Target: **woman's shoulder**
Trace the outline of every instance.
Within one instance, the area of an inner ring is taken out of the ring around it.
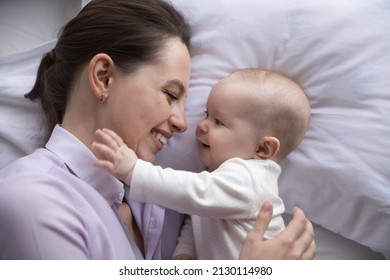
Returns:
[[[70,247],[76,244],[81,249],[83,245],[83,239],[86,235],[88,219],[81,209],[85,204],[82,196],[78,195],[76,182],[77,178],[60,165],[60,160],[52,156],[49,151],[42,150],[15,161],[0,171],[0,223],[3,227],[1,231],[0,245],[4,251],[2,256],[9,258],[20,258],[24,259],[35,258],[49,258],[61,256],[69,257],[71,253],[78,251],[66,250],[60,253],[54,250],[59,243]],[[68,229],[64,231],[64,225],[67,225]],[[82,258],[82,254],[76,256]]]
[[[61,191],[63,197],[65,192],[69,192],[68,185],[73,183],[75,177],[64,168],[65,164],[49,151],[45,149],[39,149],[31,154],[17,160],[0,170],[0,201],[4,202],[8,200],[15,201],[27,196],[29,205],[33,208],[33,204],[41,205],[48,201],[47,197],[59,196]]]
[[[46,177],[45,174],[50,177],[50,171],[54,168],[60,168],[64,166],[64,163],[62,162],[49,151],[45,149],[41,148],[35,151],[31,154],[18,159],[4,167],[0,171],[0,184],[3,184],[4,181],[17,181],[22,180],[27,177],[28,179],[35,175],[40,176]]]
[[[11,215],[7,215],[7,219],[12,215],[16,219],[25,219],[24,215],[29,215],[32,225],[34,220],[39,220],[44,216],[49,214],[58,217],[68,217],[73,215],[74,210],[81,207],[85,204],[83,195],[78,192],[79,188],[85,185],[81,180],[68,171],[64,163],[49,151],[44,149],[39,149],[33,153],[14,162],[0,171],[0,212],[4,211]]]

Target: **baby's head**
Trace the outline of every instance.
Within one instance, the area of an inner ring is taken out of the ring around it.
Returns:
[[[310,106],[309,101],[302,87],[285,75],[275,71],[251,68],[240,70],[221,80],[211,90],[207,104],[207,118],[200,122],[197,129],[197,134],[200,150],[200,159],[209,169],[214,170],[223,162],[229,158],[236,157],[247,159],[269,159],[279,162],[298,146],[305,134],[310,120]]]

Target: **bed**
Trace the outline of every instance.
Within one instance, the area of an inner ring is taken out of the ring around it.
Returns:
[[[317,259],[371,259],[390,258],[390,49],[390,2],[386,0],[213,0],[171,0],[189,20],[193,28],[191,82],[186,107],[188,131],[173,138],[158,157],[158,164],[186,170],[199,171],[204,169],[197,157],[194,133],[196,123],[202,118],[208,93],[213,84],[221,78],[240,68],[255,67],[276,69],[284,72],[296,79],[304,88],[310,98],[312,109],[312,118],[307,135],[299,147],[282,162],[283,173],[280,179],[280,194],[285,201],[286,211],[285,219],[288,220],[294,206],[300,206],[315,226],[317,245]],[[32,151],[41,144],[43,134],[41,113],[37,105],[23,98],[23,94],[31,88],[41,55],[53,48],[59,27],[89,1],[63,1],[1,1],[0,10],[0,167]]]

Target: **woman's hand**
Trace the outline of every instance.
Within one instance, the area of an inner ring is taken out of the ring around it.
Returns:
[[[316,252],[316,247],[314,237],[314,231],[311,223],[305,216],[301,209],[295,207],[293,219],[291,221],[285,229],[273,239],[269,240],[264,240],[263,236],[268,227],[270,221],[271,221],[273,209],[271,203],[265,202],[260,210],[253,228],[248,234],[241,249],[240,259],[266,259],[270,260],[295,259],[313,259]]]

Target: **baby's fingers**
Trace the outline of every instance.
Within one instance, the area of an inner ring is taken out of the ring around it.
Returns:
[[[118,147],[121,147],[123,144],[124,143],[121,137],[113,131],[109,129],[105,128],[104,127],[103,131],[106,135],[110,137],[110,141],[115,143]]]
[[[95,152],[97,158],[93,163],[95,166],[103,168],[107,170],[112,173],[114,171],[115,167],[114,161],[115,157],[113,156],[114,152],[107,146],[103,144],[97,142],[93,142],[92,144],[92,148]]]
[[[111,135],[112,134],[107,133],[106,129],[97,129],[95,132],[96,137],[96,141],[103,144],[108,146],[112,148],[113,149],[117,149],[118,146],[116,142]]]
[[[98,167],[105,169],[110,172],[113,173],[114,171],[114,166],[110,161],[99,159],[97,159],[93,161],[93,164]]]
[[[105,144],[100,143],[95,141],[95,142],[92,143],[92,149],[96,152],[96,156],[100,159],[105,160],[107,160],[111,162],[114,162],[115,158],[115,153],[112,148],[111,148]]]

